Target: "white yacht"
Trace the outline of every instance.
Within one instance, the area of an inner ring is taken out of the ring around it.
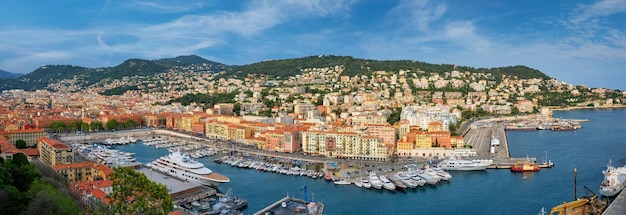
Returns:
[[[188,155],[183,154],[180,152],[173,152],[172,154],[164,156],[146,165],[148,167],[171,176],[188,181],[194,181],[207,186],[216,187],[221,183],[225,183],[231,181],[228,177],[214,172],[206,167],[201,163],[194,160],[190,159]]]
[[[439,179],[433,177],[429,174],[426,173],[422,170],[416,170],[411,173],[421,178],[425,181],[425,182],[429,184],[434,185],[438,182],[439,182]]]
[[[386,176],[380,176],[380,180],[383,184],[383,187],[388,190],[393,191],[397,188],[396,187]]]
[[[418,186],[419,186],[417,182],[411,179],[409,175],[404,172],[398,172],[395,176],[403,183],[410,188],[415,188]]]
[[[363,188],[367,188],[368,189],[372,187],[372,186],[369,181],[368,179],[363,178],[362,177],[360,182]]]
[[[382,182],[378,177],[375,172],[371,171],[369,177],[369,181],[371,185],[371,187],[378,189],[381,189],[383,187],[383,183]]]
[[[442,169],[447,171],[451,170],[462,171],[466,171],[485,170],[488,166],[488,164],[483,163],[476,161],[457,159],[453,156],[450,157],[440,162],[437,166]]]

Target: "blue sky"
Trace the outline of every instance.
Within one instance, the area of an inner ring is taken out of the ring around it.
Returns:
[[[48,1],[32,0],[3,0],[0,4],[0,69],[16,73],[29,73],[44,64],[70,64],[88,67],[114,66],[129,58],[154,59],[196,54],[210,60],[232,65],[242,65],[269,59],[295,58],[319,54],[344,55],[372,59],[414,60],[480,67],[523,65],[538,69],[549,75],[567,83],[626,90],[626,0],[560,1],[459,0],[455,1],[403,0],[277,0],[255,1],[141,0],[109,0],[105,1],[63,0]]]

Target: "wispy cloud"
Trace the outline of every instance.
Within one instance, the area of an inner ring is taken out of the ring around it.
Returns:
[[[416,28],[420,30],[424,31],[428,29],[430,24],[435,21],[439,19],[443,16],[447,9],[447,5],[444,3],[432,3],[427,0],[403,0],[399,4],[389,11],[388,16],[395,20],[403,23],[405,27],[412,28]]]
[[[206,1],[178,1],[156,0],[137,0],[132,2],[131,6],[139,10],[156,13],[177,13],[198,10],[208,5]]]
[[[626,12],[626,0],[602,0],[593,4],[587,5],[579,5],[579,7],[572,11],[571,17],[572,15],[571,23],[578,24],[582,22],[590,21],[594,21],[594,19],[601,17],[609,16],[614,14]]]
[[[307,1],[292,0],[288,1],[261,1],[250,2],[239,11],[209,11],[202,14],[187,15],[165,22],[152,24],[131,22],[122,24],[116,23],[98,22],[93,26],[78,30],[52,28],[20,29],[6,29],[0,33],[0,56],[7,56],[0,63],[6,70],[22,72],[27,72],[36,65],[53,62],[58,63],[69,63],[78,61],[78,59],[68,59],[73,55],[59,54],[54,49],[61,49],[65,53],[76,53],[76,56],[89,56],[93,58],[107,58],[112,56],[149,58],[170,57],[174,55],[193,54],[220,45],[235,43],[241,38],[247,38],[254,37],[267,30],[286,22],[302,19],[331,16],[348,12],[351,5],[356,2],[352,0],[338,1],[327,0]],[[172,13],[182,12],[206,6],[206,3],[199,1],[186,1],[182,3],[177,2],[154,0],[141,0],[131,2],[140,10],[150,10]],[[114,10],[113,3],[106,1],[102,10]],[[24,64],[28,64],[32,66],[25,71]]]

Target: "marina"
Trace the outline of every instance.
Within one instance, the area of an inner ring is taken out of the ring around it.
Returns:
[[[407,185],[406,191],[387,192],[381,185],[381,191],[374,190],[370,181],[363,183],[360,178],[368,178],[367,170],[374,170],[378,176],[386,174],[388,179],[408,176],[405,169],[401,171],[403,164],[368,163],[364,162],[361,169],[342,166],[335,177],[351,177],[352,185],[336,185],[317,178],[278,174],[270,174],[266,172],[217,164],[213,161],[226,155],[216,155],[197,159],[213,170],[222,173],[230,178],[231,182],[219,186],[219,190],[232,189],[248,200],[248,207],[242,212],[258,211],[271,204],[267,199],[281,199],[291,191],[298,190],[305,184],[315,192],[315,198],[324,201],[326,211],[333,214],[351,214],[367,211],[371,214],[398,213],[412,213],[417,210],[421,213],[481,213],[485,214],[504,213],[536,214],[542,207],[549,208],[564,202],[571,193],[572,178],[563,175],[569,175],[573,167],[578,167],[580,176],[578,183],[585,186],[594,187],[599,186],[602,180],[601,171],[605,169],[607,161],[611,159],[617,164],[624,164],[624,147],[617,147],[618,140],[626,138],[619,132],[605,127],[618,117],[604,115],[616,114],[607,110],[601,112],[585,110],[594,113],[583,115],[591,120],[584,128],[575,132],[555,132],[547,131],[525,132],[507,132],[507,148],[510,148],[511,157],[523,158],[536,156],[540,157],[549,152],[551,160],[560,164],[551,168],[537,172],[526,172],[514,174],[509,171],[490,169],[482,171],[450,171],[451,182],[439,181],[436,186],[417,186],[414,190]],[[135,158],[140,162],[147,162],[169,153],[167,149],[148,146],[141,144],[115,146],[118,150],[136,153]],[[609,129],[616,141],[597,141],[592,138]],[[408,204],[411,198],[427,199],[428,204],[422,205]],[[558,112],[569,117],[583,118],[576,114],[586,111]],[[518,207],[505,203],[511,200],[524,202],[525,207]],[[440,199],[448,199],[456,203],[451,207],[441,205]],[[471,198],[476,192],[467,192],[463,190],[480,190],[480,200]],[[600,157],[577,156],[587,153],[607,155]],[[422,168],[426,161],[415,161],[417,168]],[[471,206],[490,202],[484,209]],[[490,144],[491,135],[487,134],[486,143]],[[289,155],[290,162],[297,159],[293,155]],[[222,148],[228,153],[231,146]],[[365,184],[369,184],[372,188],[364,189]],[[504,207],[492,207],[496,205],[509,205]],[[296,192],[290,196],[302,196]],[[504,141],[500,141],[500,146],[504,146]],[[490,190],[485,190],[484,186],[489,186]],[[356,186],[355,182],[359,182],[361,187]],[[319,161],[317,157],[310,161]],[[355,165],[359,162],[347,162]],[[335,161],[330,158],[325,161]],[[360,170],[356,175],[354,170]],[[386,171],[393,168],[393,172]]]

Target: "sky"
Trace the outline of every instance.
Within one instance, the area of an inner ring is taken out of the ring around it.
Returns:
[[[540,70],[549,76],[571,84],[626,90],[626,0],[556,1],[535,0],[521,1],[497,0],[267,0],[243,0],[239,1],[195,0],[58,0],[52,1],[30,0],[2,0],[0,4],[0,70],[16,73],[30,73],[42,65],[57,64],[68,64],[93,68],[115,66],[130,58],[155,59],[195,54],[207,59],[230,65],[243,65],[271,59],[297,58],[315,55],[338,55],[380,60],[413,60],[478,67],[493,67],[523,65]]]

